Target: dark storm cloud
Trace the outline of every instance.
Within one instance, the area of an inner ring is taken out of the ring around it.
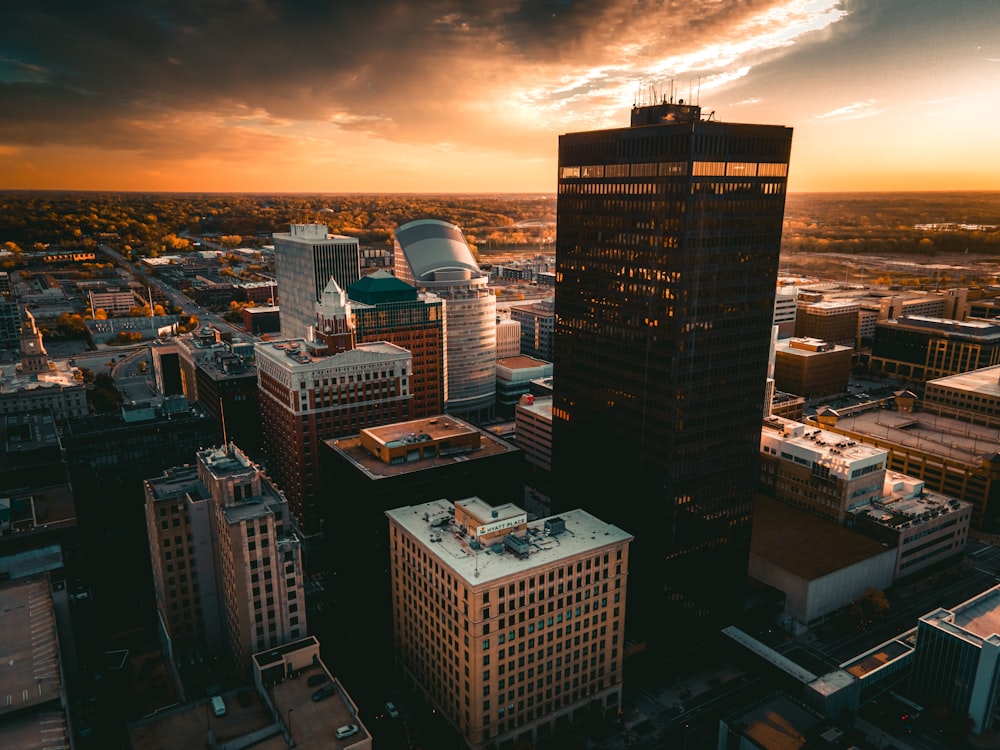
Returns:
[[[345,128],[362,129],[386,138],[429,142],[464,138],[458,111],[473,98],[512,84],[542,85],[552,71],[622,63],[617,49],[629,44],[636,49],[685,51],[780,0],[525,0],[503,4],[490,0],[408,2],[375,0],[345,2],[252,0],[37,0],[5,3],[0,13],[0,143],[31,145],[55,143],[141,149],[149,139],[179,118],[254,114],[263,120],[331,121]]]

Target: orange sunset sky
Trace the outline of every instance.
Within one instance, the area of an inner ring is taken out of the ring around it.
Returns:
[[[674,91],[675,98],[693,98],[722,121],[782,124],[795,128],[789,188],[795,191],[1000,190],[1000,1],[986,0],[429,0],[423,2],[298,0],[157,0],[64,2],[4,3],[0,13],[0,189],[298,192],[554,192],[559,133],[627,125],[632,103]]]

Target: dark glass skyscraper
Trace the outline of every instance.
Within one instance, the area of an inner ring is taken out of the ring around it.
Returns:
[[[728,619],[739,608],[747,566],[750,526],[792,130],[781,126],[731,124],[702,119],[700,107],[666,102],[633,109],[631,127],[561,135],[559,154],[553,456],[557,508],[579,506],[636,534],[630,605],[660,617],[671,612],[663,627]]]

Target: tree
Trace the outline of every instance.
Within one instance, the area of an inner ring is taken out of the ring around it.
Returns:
[[[873,588],[869,588],[859,597],[858,602],[864,613],[869,619],[873,619],[884,616],[889,610],[891,606],[884,592]]]
[[[94,320],[107,320],[108,316],[106,311],[102,308],[98,308],[94,313]]]
[[[69,338],[79,338],[85,336],[87,331],[83,318],[78,314],[72,314],[65,312],[59,315],[57,323],[57,329],[62,336]]]
[[[118,409],[122,402],[122,397],[115,385],[115,381],[109,374],[99,373],[94,378],[93,385],[87,391],[88,401],[95,412],[100,413],[112,412]]]

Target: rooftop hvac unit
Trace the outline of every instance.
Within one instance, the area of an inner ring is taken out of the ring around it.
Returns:
[[[545,520],[545,530],[550,534],[554,536],[564,533],[565,529],[565,524],[564,520],[558,517],[554,517]]]

